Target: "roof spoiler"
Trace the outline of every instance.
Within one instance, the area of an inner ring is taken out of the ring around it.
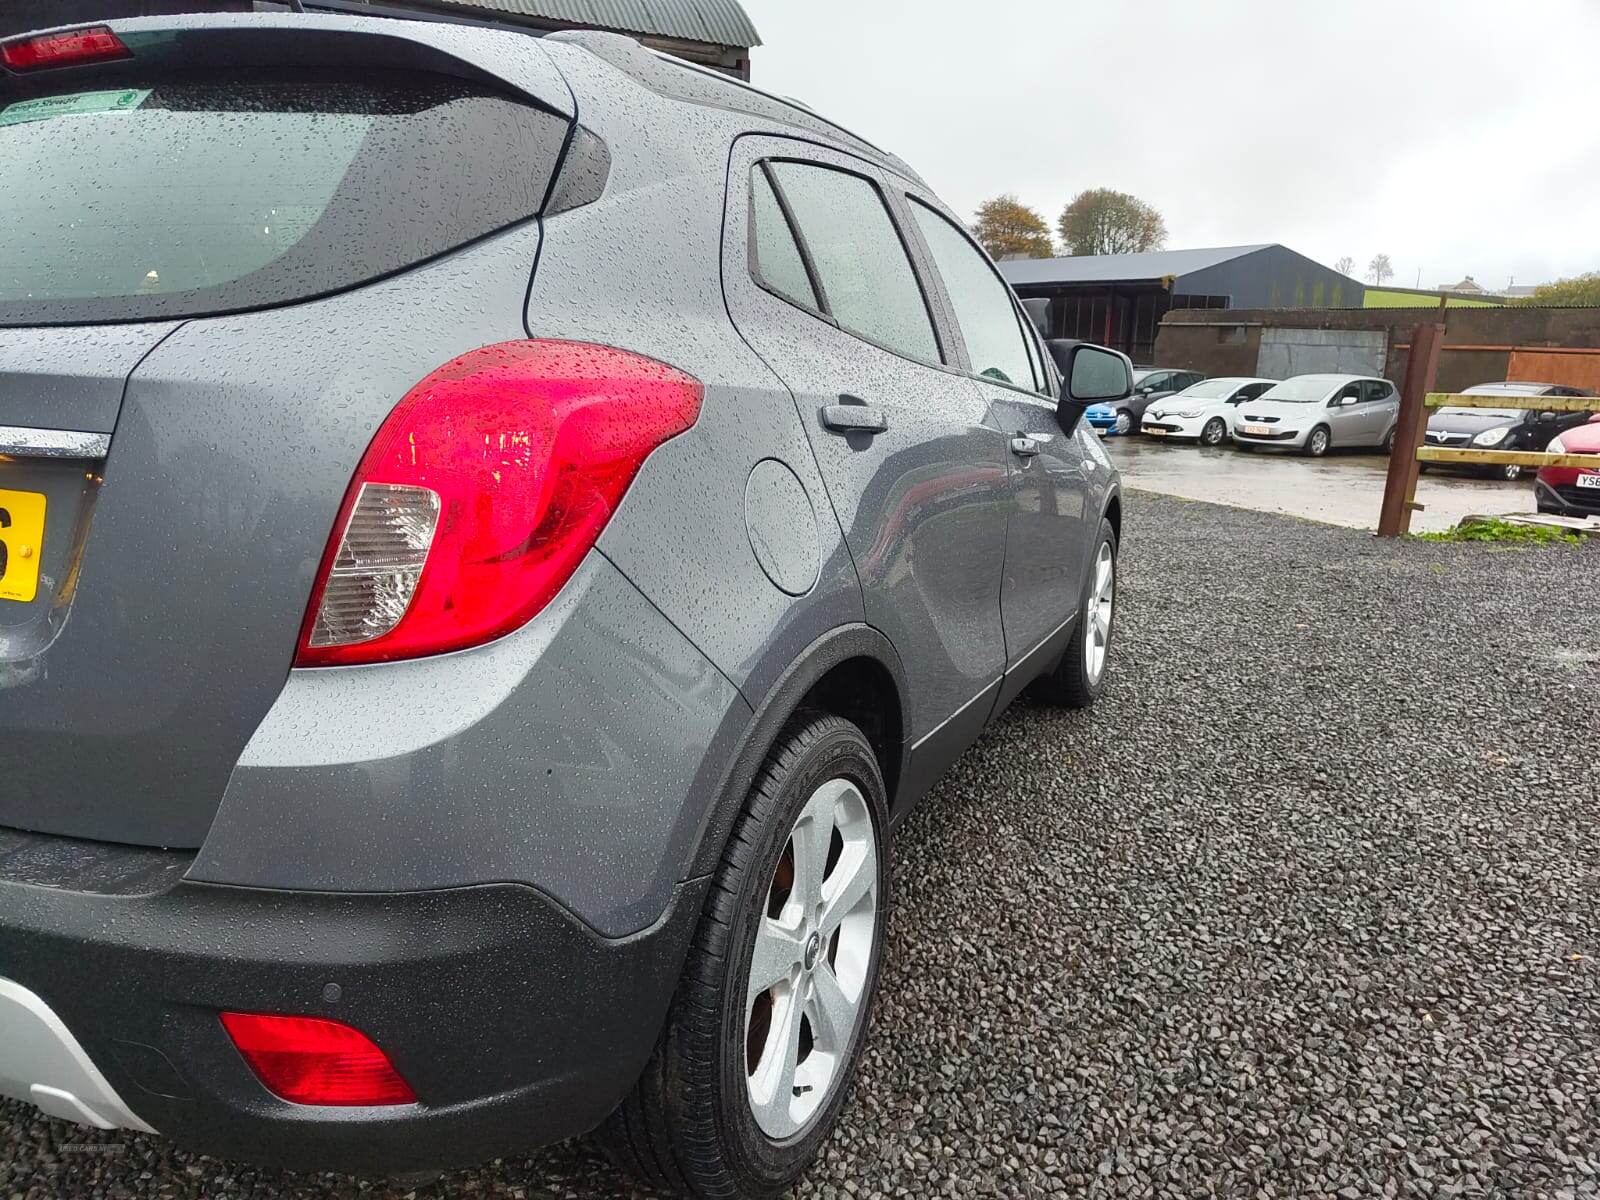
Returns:
[[[462,26],[366,17],[254,13],[185,15],[115,19],[90,23],[113,30],[132,53],[131,59],[78,70],[93,70],[97,79],[179,67],[353,67],[419,71],[452,76],[517,92],[549,111],[570,120],[576,114],[570,90],[538,39],[522,34],[499,35]],[[0,71],[0,94],[58,88],[60,77],[47,70],[19,76]],[[498,53],[484,54],[484,37],[494,37]]]

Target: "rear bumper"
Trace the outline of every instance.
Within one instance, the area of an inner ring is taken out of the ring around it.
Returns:
[[[703,896],[703,879],[681,884],[659,923],[627,939],[603,939],[530,887],[490,885],[435,892],[365,896],[260,891],[184,882],[152,896],[109,895],[0,880],[0,1000],[0,1091],[88,1124],[153,1129],[198,1152],[292,1169],[383,1173],[472,1164],[585,1132],[603,1120],[636,1080],[661,1027]],[[305,1107],[278,1100],[262,1086],[224,1033],[218,1014],[225,1010],[312,1015],[352,1024],[380,1045],[420,1098],[413,1106],[356,1109]]]

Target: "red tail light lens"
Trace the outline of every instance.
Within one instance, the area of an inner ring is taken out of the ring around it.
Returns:
[[[436,654],[482,644],[523,625],[554,597],[598,538],[649,452],[695,424],[704,392],[697,380],[667,365],[613,348],[563,341],[533,340],[498,344],[470,352],[432,373],[405,397],[385,422],[356,471],[313,591],[296,665],[350,665]]]
[[[0,62],[15,72],[85,65],[133,58],[132,52],[109,27],[100,26],[22,38],[0,44]]]
[[[358,1030],[341,1023],[315,1018],[225,1012],[220,1017],[227,1033],[263,1084],[276,1095],[295,1104],[327,1106],[378,1106],[416,1103],[416,1096],[380,1048]]]

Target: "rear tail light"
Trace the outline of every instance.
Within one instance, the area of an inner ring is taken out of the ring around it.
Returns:
[[[0,44],[0,63],[15,72],[85,65],[133,58],[132,53],[122,40],[109,27],[99,26],[20,38]]]
[[[417,1097],[386,1056],[366,1035],[348,1025],[317,1018],[224,1012],[220,1017],[228,1035],[262,1083],[278,1097],[296,1104],[326,1106],[381,1106],[415,1104]]]
[[[414,387],[384,422],[353,478],[314,587],[297,659],[298,666],[350,665],[430,655],[482,644],[521,626],[553,598],[597,540],[645,458],[659,445],[694,425],[704,392],[697,380],[665,364],[612,348],[572,342],[533,340],[486,346],[451,361]]]

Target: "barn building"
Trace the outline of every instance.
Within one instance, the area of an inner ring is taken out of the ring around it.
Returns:
[[[1362,307],[1364,285],[1281,245],[1259,245],[1001,262],[1000,268],[1022,299],[1041,298],[1049,300],[1048,333],[1050,337],[1087,339],[1122,350],[1139,362],[1152,361],[1157,329],[1168,310],[1188,308],[1323,308]]]

